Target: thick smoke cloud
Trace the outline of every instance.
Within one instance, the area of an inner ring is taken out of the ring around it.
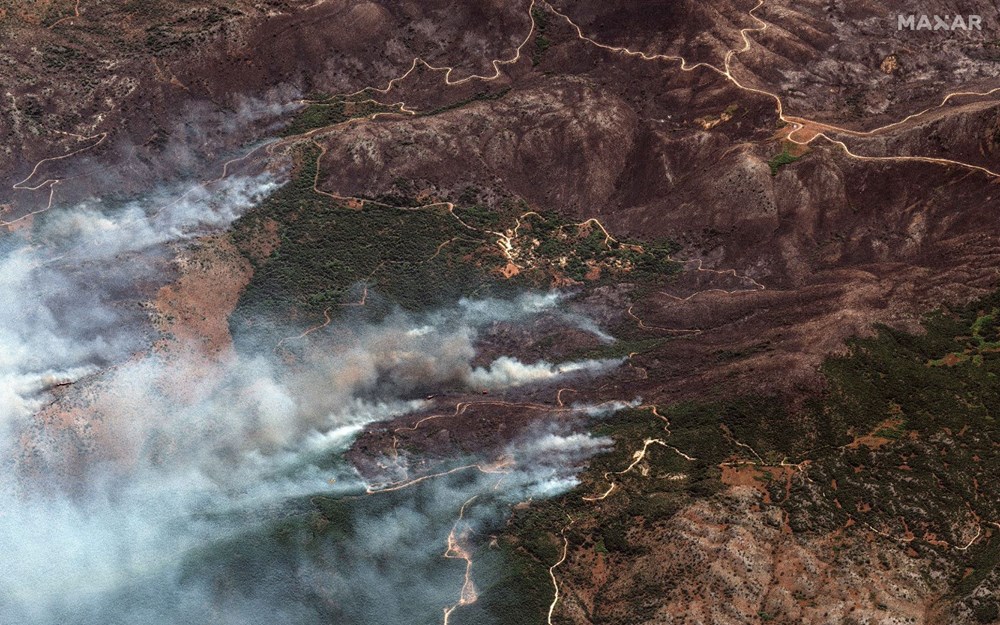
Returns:
[[[142,346],[142,310],[128,304],[130,296],[137,296],[137,286],[157,279],[169,261],[165,244],[179,242],[231,222],[233,218],[276,187],[277,183],[269,174],[250,178],[234,178],[209,190],[199,186],[181,194],[162,193],[112,209],[105,209],[97,202],[45,215],[27,243],[8,236],[0,250],[0,390],[7,401],[0,403],[0,426],[37,410],[40,398],[31,393],[54,383],[76,379],[95,367],[113,362]]]
[[[524,322],[559,305],[558,295],[528,296],[513,301],[465,301],[448,310],[420,316],[396,314],[377,324],[337,325],[309,337],[294,365],[281,361],[272,348],[230,355],[211,363],[182,348],[159,354],[145,350],[150,337],[141,307],[133,305],[143,283],[155,282],[170,263],[172,245],[225,225],[277,185],[266,176],[228,179],[211,190],[197,189],[166,203],[161,197],[108,209],[95,204],[57,212],[36,227],[31,242],[8,242],[0,257],[0,443],[5,467],[0,480],[0,622],[25,624],[324,623],[403,623],[415,613],[435,614],[456,600],[463,576],[442,553],[459,508],[477,496],[464,522],[469,531],[490,526],[515,502],[556,494],[574,486],[575,468],[609,442],[550,425],[511,444],[502,465],[487,465],[496,458],[455,458],[456,465],[473,467],[396,492],[366,495],[369,486],[343,456],[365,425],[420,409],[427,389],[498,390],[608,372],[619,362],[524,363],[509,355],[474,366],[476,334],[495,321]],[[50,386],[77,380],[81,405],[61,407],[68,423],[38,425],[37,413],[51,400]],[[392,473],[405,479],[419,474],[402,455]],[[581,407],[580,414],[590,416],[616,408]],[[317,496],[331,513],[314,519]],[[315,523],[342,524],[318,534]]]

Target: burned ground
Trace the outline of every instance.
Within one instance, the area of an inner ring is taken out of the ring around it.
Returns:
[[[531,360],[623,359],[622,365],[596,382],[486,397],[456,390],[400,420],[369,426],[349,454],[361,472],[375,479],[381,459],[401,450],[424,457],[428,474],[454,454],[498,454],[532,424],[563,419],[568,405],[619,401],[639,404],[592,429],[615,439],[615,450],[596,459],[570,494],[519,509],[480,558],[510,557],[520,578],[484,582],[480,601],[456,610],[453,622],[545,622],[552,595],[549,566],[562,593],[549,623],[988,622],[995,618],[997,518],[994,508],[996,301],[1000,201],[994,30],[949,36],[896,30],[893,15],[912,11],[909,4],[686,2],[621,9],[597,2],[411,3],[370,2],[164,3],[54,2],[0,8],[9,104],[0,114],[3,220],[16,237],[47,211],[95,195],[120,202],[169,180],[205,181],[270,167],[289,181],[225,232],[203,239],[160,284],[149,285],[165,350],[177,339],[202,343],[207,361],[280,321],[306,334],[337,319],[382,319],[398,306],[414,313],[471,296],[507,296],[530,289],[559,288],[571,294],[568,307],[616,337],[611,345],[559,318],[543,318],[533,330],[498,328],[479,337],[480,356],[511,352]],[[44,428],[63,433],[67,420],[57,404],[38,417]],[[292,365],[300,355],[295,339],[272,346]],[[967,9],[996,23],[995,7],[973,2]],[[948,14],[945,2],[920,7]],[[529,611],[512,612],[516,595]]]

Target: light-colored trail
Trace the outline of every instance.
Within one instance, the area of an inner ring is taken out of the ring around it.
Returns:
[[[780,96],[772,92],[750,86],[735,76],[732,67],[733,58],[753,48],[752,33],[763,33],[770,25],[755,14],[765,5],[765,0],[760,0],[747,14],[757,25],[739,30],[743,43],[742,48],[727,50],[722,68],[707,62],[690,63],[681,55],[653,53],[603,43],[588,35],[568,16],[544,0],[531,0],[526,13],[529,24],[528,32],[509,58],[494,59],[489,62],[494,71],[491,75],[472,74],[460,79],[452,79],[455,66],[433,66],[419,57],[414,58],[410,66],[402,75],[392,79],[383,87],[368,86],[340,97],[353,97],[369,91],[386,95],[421,66],[431,71],[444,73],[444,85],[453,86],[472,81],[493,81],[502,77],[504,67],[518,63],[522,59],[524,46],[530,43],[537,29],[533,14],[534,9],[541,6],[562,19],[575,31],[578,39],[597,48],[650,61],[678,62],[680,71],[688,72],[703,69],[717,73],[741,90],[773,99],[779,119],[790,126],[784,138],[797,145],[805,146],[820,138],[841,149],[848,158],[867,162],[916,162],[963,168],[995,178],[1000,178],[1000,172],[986,167],[952,159],[916,155],[896,156],[872,156],[859,154],[851,150],[843,141],[830,137],[828,133],[852,136],[873,136],[900,127],[944,107],[957,98],[988,97],[1000,92],[1000,87],[980,91],[962,90],[945,94],[939,104],[908,115],[897,121],[869,130],[861,131],[787,114]],[[27,178],[13,185],[14,190],[36,191],[48,187],[50,191],[49,209],[52,203],[52,188],[60,179],[48,179],[33,185],[28,184],[44,163],[68,158],[96,147],[107,138],[108,132],[104,132],[90,137],[78,137],[82,140],[98,140],[93,144],[61,156],[44,158],[36,164]],[[418,111],[408,108],[403,101],[388,105],[370,98],[366,101],[397,108],[397,112],[381,112],[313,130],[268,145],[268,154],[272,154],[275,144],[283,145],[289,142],[314,137],[344,123],[396,114],[416,115]],[[80,18],[80,1],[76,1],[73,15],[62,18],[49,27],[53,28],[67,19]],[[229,163],[246,158],[249,154],[224,165],[221,177],[201,184],[206,184],[226,178]],[[318,189],[318,184],[314,190],[336,199],[346,199]],[[802,140],[797,135],[806,130],[813,132]],[[317,101],[299,100],[300,104],[324,104]],[[29,216],[25,215],[0,226],[8,225]],[[502,239],[499,243],[503,249],[505,243]]]
[[[53,206],[55,194],[55,187],[64,179],[50,178],[31,186],[29,182],[44,164],[70,158],[74,156],[93,149],[102,144],[108,138],[108,133],[104,132],[91,136],[84,136],[73,133],[57,130],[52,132],[73,137],[80,141],[92,141],[96,139],[96,142],[63,155],[45,158],[36,163],[27,177],[11,186],[13,190],[36,191],[46,188],[49,190],[49,197],[45,208],[29,212],[12,220],[0,220],[0,226],[7,227],[14,225],[33,216],[50,210]]]
[[[693,457],[674,446],[667,443],[665,439],[655,438],[645,438],[642,447],[634,452],[632,456],[632,462],[624,470],[604,472],[603,479],[608,483],[608,487],[602,494],[594,496],[585,496],[580,499],[584,501],[593,502],[602,501],[612,494],[618,487],[617,483],[613,481],[612,476],[622,476],[628,474],[645,459],[650,446],[659,445],[672,451],[688,461],[697,461],[697,458]],[[669,419],[659,413],[656,404],[646,404],[638,408],[650,410],[651,414],[664,422],[664,430],[668,438],[671,436],[670,423]]]
[[[631,464],[623,470],[605,473],[604,478],[609,484],[607,490],[601,494],[596,496],[586,496],[582,497],[583,501],[591,502],[602,501],[612,494],[618,487],[617,483],[611,480],[612,476],[622,476],[628,474],[646,458],[650,446],[654,445],[658,445],[673,451],[688,461],[696,461],[697,459],[679,450],[662,439],[645,438],[642,448],[633,452],[633,459]],[[644,477],[647,474],[643,472]]]
[[[536,29],[532,12],[539,0],[531,0],[528,7],[527,14],[530,26],[527,35],[516,48],[512,57],[507,59],[496,59],[489,61],[495,72],[491,75],[481,75],[473,74],[461,79],[454,80],[450,77],[455,70],[455,66],[433,66],[418,56],[414,58],[408,70],[402,75],[390,80],[384,88],[368,86],[346,95],[346,97],[352,97],[368,92],[374,92],[386,95],[390,93],[394,87],[408,77],[422,65],[428,70],[436,72],[444,72],[444,84],[448,86],[460,85],[472,81],[479,81],[488,82],[496,80],[503,75],[500,67],[516,64],[522,57],[522,49],[531,41]]]
[[[473,464],[460,466],[446,471],[430,474],[409,480],[391,483],[374,487],[370,485],[366,487],[366,495],[372,495],[403,490],[430,480],[467,471],[475,470],[485,474],[494,474],[507,473],[513,463],[508,459],[502,459],[492,464]]]
[[[568,556],[569,542],[566,532],[573,523],[573,519],[571,517],[569,524],[561,531],[560,535],[563,541],[563,547],[559,560],[550,567],[548,571],[553,585],[554,595],[547,614],[547,625],[553,625],[553,616],[560,597],[560,587],[555,572],[566,560]]]
[[[275,348],[280,347],[287,342],[303,339],[313,333],[327,327],[331,323],[332,319],[330,315],[331,307],[327,307],[323,312],[324,320],[321,324],[318,324],[308,328],[298,335],[289,337],[282,338],[277,344]]]
[[[878,162],[916,162],[959,167],[982,173],[993,178],[1000,178],[1000,173],[985,167],[957,160],[923,156],[864,156],[851,151],[845,143],[831,138],[823,132],[817,132],[805,139],[798,139],[794,136],[805,128],[818,128],[833,132],[856,136],[867,136],[876,135],[901,126],[947,105],[951,100],[961,97],[987,97],[1000,91],[1000,87],[981,92],[971,91],[959,91],[947,93],[939,104],[909,115],[895,122],[867,131],[858,131],[800,117],[787,115],[781,97],[775,93],[747,85],[733,74],[731,63],[734,57],[749,50],[754,43],[749,34],[764,32],[770,25],[754,14],[766,4],[764,0],[759,1],[747,14],[759,25],[739,31],[744,43],[742,48],[727,51],[722,68],[703,62],[690,64],[683,56],[642,52],[625,47],[604,44],[586,35],[581,28],[568,16],[546,3],[551,11],[565,20],[577,33],[579,39],[604,50],[637,57],[647,61],[660,61],[679,62],[679,69],[686,72],[701,68],[716,72],[741,90],[767,97],[775,102],[779,119],[790,126],[785,138],[794,144],[806,146],[819,137],[841,148],[848,157],[863,161]]]
[[[959,167],[982,173],[992,178],[1000,178],[1000,173],[982,166],[949,159],[921,156],[874,156],[862,155],[852,152],[844,142],[830,138],[824,133],[818,133],[814,138],[819,137],[842,149],[846,155],[857,160],[875,162],[918,162]],[[792,141],[801,145],[806,145],[802,142]]]
[[[626,311],[627,315],[635,321],[640,329],[652,331],[657,331],[680,336],[689,336],[701,334],[703,330],[698,328],[682,329],[667,328],[660,326],[648,325],[637,315],[633,312],[634,304],[631,304]]]
[[[96,142],[63,155],[45,158],[37,162],[28,176],[24,179],[12,185],[13,190],[20,190],[35,191],[45,186],[57,183],[60,179],[47,179],[33,186],[27,184],[37,173],[40,167],[46,163],[53,162],[65,159],[93,149],[103,143],[108,136],[108,132],[103,132],[90,137],[85,137],[82,139],[88,141],[96,139]]]
[[[1000,92],[1000,86],[989,90],[980,92],[970,91],[962,91],[949,93],[944,96],[939,104],[909,115],[897,121],[865,131],[846,128],[827,123],[794,116],[785,116],[785,120],[791,122],[823,129],[840,134],[845,134],[853,136],[871,136],[881,134],[891,129],[899,127],[919,118],[945,107],[953,99],[963,97],[987,97]],[[793,135],[803,128],[789,133]]]
[[[76,0],[74,8],[74,15],[64,17],[59,19],[55,22],[49,26],[50,31],[58,25],[68,20],[75,19],[80,17],[80,0]]]
[[[462,544],[469,531],[459,532],[459,525],[463,523],[466,508],[479,496],[475,495],[461,505],[458,519],[453,526],[447,538],[447,548],[442,557],[449,559],[462,559],[465,563],[464,581],[460,593],[459,599],[455,604],[444,608],[443,625],[449,625],[450,616],[457,608],[475,603],[479,597],[472,578],[472,555]]]
[[[393,455],[398,458],[399,434],[403,432],[415,432],[428,422],[444,419],[451,419],[464,415],[469,408],[480,406],[502,407],[520,410],[525,410],[555,414],[578,413],[585,409],[579,407],[565,406],[561,399],[561,393],[568,390],[576,393],[576,389],[564,388],[557,391],[557,405],[546,404],[533,402],[515,402],[499,400],[463,401],[456,403],[453,413],[445,414],[438,413],[426,416],[419,419],[411,425],[397,427],[393,431]],[[597,404],[596,408],[615,404],[614,400]]]

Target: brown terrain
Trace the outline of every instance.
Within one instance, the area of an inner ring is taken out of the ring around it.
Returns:
[[[13,232],[47,209],[96,195],[125,198],[173,180],[213,181],[238,171],[256,172],[297,144],[321,149],[315,190],[345,201],[390,195],[398,179],[413,181],[423,205],[454,201],[464,188],[476,185],[490,208],[511,197],[576,222],[593,218],[618,239],[676,241],[683,271],[665,287],[644,291],[625,284],[601,287],[577,305],[609,328],[623,328],[637,338],[669,338],[589,388],[535,390],[516,397],[448,396],[435,398],[431,409],[366,431],[350,456],[369,475],[401,444],[434,458],[451,450],[501,450],[530,421],[560,418],[564,398],[594,402],[639,397],[654,405],[747,393],[777,394],[794,407],[822,389],[819,365],[851,336],[871,334],[874,323],[915,331],[922,312],[992,292],[1000,269],[1000,64],[1000,16],[992,3],[911,2],[655,1],[620,7],[606,2],[301,1],[79,2],[0,3],[5,106],[0,111],[3,223]],[[830,531],[795,533],[760,482],[790,481],[805,466],[723,467],[721,494],[689,504],[654,530],[630,534],[642,555],[608,554],[572,545],[555,573],[560,594],[552,623],[973,623],[968,611],[951,610],[946,583],[932,574],[935,560],[855,523]],[[213,234],[179,255],[173,278],[147,289],[162,352],[197,349],[206,370],[176,374],[201,376],[231,349],[228,318],[255,270],[227,236]],[[223,168],[284,128],[309,98],[357,93],[397,111],[291,136]],[[59,401],[37,417],[48,436],[96,437],[82,429],[80,412],[105,402],[98,382],[57,390]],[[555,333],[566,354],[594,347],[592,339],[555,325],[518,337],[484,337],[483,354],[514,348],[528,360],[543,336]],[[983,15],[983,32],[897,32],[895,14],[958,12]],[[262,260],[281,244],[276,234],[264,232],[252,244]],[[854,446],[880,447],[887,439],[860,431]],[[800,159],[771,171],[768,161],[785,151]],[[638,602],[647,602],[643,621],[631,615]],[[527,268],[512,258],[510,276]]]

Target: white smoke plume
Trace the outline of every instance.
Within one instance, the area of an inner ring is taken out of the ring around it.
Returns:
[[[210,364],[179,349],[165,355],[146,351],[150,333],[135,299],[143,284],[156,282],[171,259],[170,246],[227,224],[276,186],[276,179],[266,176],[230,179],[165,202],[162,197],[107,209],[97,203],[56,212],[39,224],[29,242],[6,241],[0,255],[0,449],[5,470],[0,475],[0,623],[86,625],[212,623],[401,623],[416,605],[441,607],[456,589],[453,571],[439,561],[444,539],[462,502],[480,492],[495,492],[492,503],[469,517],[484,525],[502,506],[571,489],[577,467],[609,442],[582,434],[549,430],[511,446],[512,465],[505,474],[459,473],[400,493],[363,497],[366,485],[342,455],[366,425],[418,410],[427,390],[500,390],[604,373],[620,363],[608,360],[524,363],[505,355],[484,366],[474,366],[476,333],[491,323],[526,321],[559,305],[558,294],[530,295],[514,300],[461,301],[452,309],[421,316],[395,314],[379,324],[336,327],[310,336],[299,361],[289,367],[269,349],[232,355]],[[297,529],[295,541],[278,549],[271,528],[316,503],[317,497],[327,498],[348,529],[339,538],[312,543]],[[53,407],[50,386],[72,381],[79,386]],[[381,595],[384,607],[368,614],[364,600]],[[581,415],[608,409],[581,407]]]
[[[27,391],[40,389],[53,381],[75,379],[95,366],[107,364],[142,346],[138,328],[141,311],[125,306],[123,295],[164,272],[164,244],[179,242],[229,222],[276,187],[277,182],[271,175],[229,179],[211,189],[196,186],[181,195],[162,193],[106,211],[97,202],[52,213],[36,227],[29,245],[8,237],[0,248],[0,391],[9,396],[15,388],[23,390],[0,405],[0,427],[14,417],[24,417],[39,407],[39,399]]]
[[[511,388],[529,384],[544,383],[578,374],[597,374],[611,370],[622,363],[622,359],[587,360],[560,364],[541,362],[526,364],[513,357],[502,356],[491,363],[489,367],[480,367],[472,370],[468,378],[471,387],[481,389]]]

